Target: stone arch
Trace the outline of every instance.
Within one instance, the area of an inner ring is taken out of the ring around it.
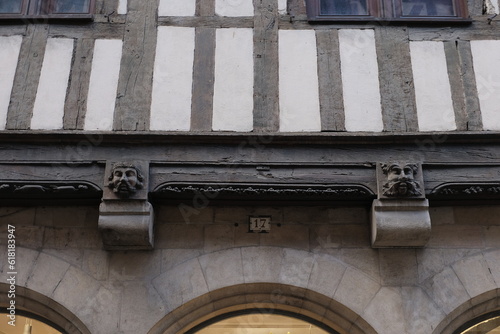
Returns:
[[[500,310],[500,250],[494,250],[478,253],[462,259],[445,268],[444,270],[434,276],[428,283],[431,288],[428,290],[434,301],[440,308],[445,315],[432,334],[451,334],[466,323],[485,314]]]
[[[465,324],[486,314],[496,311],[500,311],[500,289],[495,289],[477,296],[456,308],[456,309],[446,316],[433,333],[434,334],[451,334],[455,333],[457,329],[461,328]]]
[[[167,313],[153,328],[149,333],[153,334],[176,333],[200,322],[224,313],[250,308],[261,308],[278,309],[298,314],[304,314],[313,319],[324,322],[330,327],[342,333],[377,333],[372,325],[365,317],[367,308],[381,288],[378,280],[330,255],[289,248],[266,246],[249,246],[229,248],[196,256],[171,268],[152,280],[152,284],[162,297]]]
[[[24,311],[46,320],[63,329],[69,334],[92,334],[81,320],[65,307],[48,297],[33,290],[20,286],[16,286],[15,297],[16,309],[19,311]],[[4,283],[0,283],[0,307],[7,307],[10,301],[7,296],[9,289],[9,285]]]
[[[16,277],[16,303],[24,307],[27,311],[48,319],[63,328],[66,328],[58,324],[52,317],[57,318],[57,314],[68,314],[65,324],[70,323],[74,320],[79,324],[75,332],[67,331],[72,334],[86,334],[93,333],[99,330],[110,333],[115,331],[118,326],[119,316],[118,309],[108,307],[112,303],[116,303],[116,299],[111,291],[92,275],[81,268],[49,252],[36,250],[23,247],[16,247],[16,267],[21,268]],[[0,306],[6,306],[9,301],[6,294],[1,293],[0,300]],[[47,304],[55,311],[44,316],[44,308]],[[8,287],[1,286],[2,290]]]
[[[373,334],[377,333],[370,325],[357,314],[347,307],[332,299],[316,292],[304,288],[276,283],[250,283],[236,285],[218,289],[198,297],[184,304],[168,314],[151,329],[147,334],[180,334],[212,318],[233,312],[250,309],[258,310],[264,313],[271,313],[275,310],[284,311],[288,313],[306,317],[323,324],[342,334]]]

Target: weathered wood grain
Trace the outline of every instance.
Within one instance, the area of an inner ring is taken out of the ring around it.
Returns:
[[[87,97],[89,86],[90,77],[94,45],[94,39],[78,39],[76,44],[68,90],[63,121],[64,129],[83,129],[87,102]]]
[[[496,40],[500,39],[500,16],[498,16],[490,22],[488,19],[491,15],[484,15],[480,16],[472,16],[473,23],[468,25],[439,26],[417,27],[409,27],[409,32],[410,40],[414,41],[427,40],[443,41],[450,40],[458,40],[492,39]]]
[[[102,14],[109,15],[115,12],[116,12],[118,5],[118,0],[96,0],[95,7],[95,13],[98,14]]]
[[[319,90],[320,98],[321,127],[322,131],[345,131],[345,119],[343,99],[342,81],[340,64],[339,45],[338,30],[317,30],[316,35],[318,59]]]
[[[196,16],[202,16],[200,17],[209,16],[214,16],[215,14],[215,0],[196,0]]]
[[[159,0],[151,0],[147,1],[137,0],[128,0],[128,10],[124,39],[123,54],[122,56],[117,98],[114,121],[114,130],[147,130],[149,126],[152,85],[155,52],[156,48],[157,33],[156,14]]]
[[[6,129],[15,129],[20,130],[29,129],[35,100],[43,62],[49,27],[46,23],[29,25],[22,43],[20,53],[19,60],[14,81],[11,98],[11,103],[9,107],[7,118]]]
[[[464,88],[461,73],[461,63],[457,48],[458,48],[458,42],[454,41],[445,41],[444,46],[447,65],[448,75],[450,83],[451,93],[455,115],[455,119],[457,130],[467,130],[467,116],[465,102]]]
[[[461,67],[461,76],[465,98],[465,107],[467,122],[466,130],[482,130],[483,128],[478,92],[474,71],[471,47],[469,41],[458,41],[458,51]]]
[[[381,99],[384,127],[384,131],[418,131],[418,125],[416,109],[416,103],[413,78],[410,55],[408,34],[406,28],[388,27],[381,27],[375,30],[376,38],[376,44],[378,59]]]
[[[215,68],[215,29],[209,28],[196,28],[193,76],[192,108],[191,125],[191,131],[211,131],[212,127],[213,103]]]
[[[278,5],[276,0],[254,0],[255,15],[254,20],[254,131],[278,131],[279,127],[279,104],[278,98],[279,94],[278,53]]]
[[[195,27],[200,28],[204,27],[211,28],[252,28],[254,24],[254,17],[222,17],[218,16],[192,17],[158,17],[158,25],[163,25],[185,27]]]
[[[122,39],[124,35],[125,24],[119,23],[94,23],[90,24],[74,26],[76,25],[50,25],[49,36],[64,36],[68,38],[81,39],[79,38],[98,39]]]

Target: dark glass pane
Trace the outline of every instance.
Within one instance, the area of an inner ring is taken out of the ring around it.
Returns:
[[[89,8],[90,0],[57,0],[55,1],[55,5],[54,12],[57,13],[87,13],[89,12]]]
[[[367,4],[367,0],[321,0],[321,7],[320,11],[322,15],[368,15]]]
[[[455,16],[456,14],[453,0],[402,0],[402,12],[404,16]]]
[[[0,0],[0,13],[19,13],[21,12],[22,4],[22,0]]]

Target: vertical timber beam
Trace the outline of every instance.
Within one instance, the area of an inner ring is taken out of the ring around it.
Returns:
[[[276,132],[279,128],[279,100],[278,102],[279,88],[278,57],[278,0],[254,0],[254,7],[255,11],[254,20],[254,124],[253,126],[255,131]]]
[[[451,89],[457,127],[459,131],[473,130],[482,131],[482,122],[480,110],[478,94],[472,61],[472,55],[469,41],[457,41],[448,41],[444,42],[445,52]]]
[[[342,83],[340,59],[338,30],[316,30],[316,36],[318,55],[318,67],[319,87],[320,101],[321,131],[345,131],[345,119],[343,99]]]
[[[116,10],[118,6],[118,0],[96,0],[96,6],[95,4],[96,9],[96,13],[106,15],[110,15],[117,11]]]
[[[91,71],[94,46],[95,39],[82,38],[77,40],[74,58],[67,97],[65,107],[63,123],[64,129],[71,130],[83,130],[87,101],[87,96],[89,88],[90,75]]]
[[[29,129],[30,125],[41,72],[48,35],[49,26],[46,24],[29,24],[21,46],[20,55],[13,86],[11,98],[12,102],[9,107],[7,118],[6,129],[19,130]]]
[[[195,48],[194,57],[193,80],[191,127],[191,131],[212,131],[213,104],[215,71],[215,54],[216,30],[212,28],[197,27],[195,34]]]
[[[215,0],[196,0],[196,16],[206,16],[211,17],[215,15]]]
[[[124,41],[116,106],[114,120],[114,130],[148,130],[149,126],[154,62],[157,36],[157,28],[156,19],[159,0],[128,0],[128,11],[124,36]]]
[[[416,101],[411,63],[408,32],[407,28],[387,27],[381,27],[375,30],[378,59],[380,87],[382,108],[384,127],[384,131],[393,132],[391,131],[412,132],[418,131],[418,124],[416,108]]]

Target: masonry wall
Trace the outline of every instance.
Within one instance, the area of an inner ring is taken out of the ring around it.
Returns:
[[[91,333],[146,333],[171,312],[199,296],[207,298],[217,290],[245,284],[268,283],[284,290],[282,285],[305,289],[333,299],[365,320],[369,326],[362,331],[356,326],[360,319],[338,323],[336,328],[342,333],[439,333],[457,308],[469,307],[494,298],[500,282],[498,242],[500,238],[499,207],[439,207],[431,210],[433,229],[429,245],[423,249],[371,249],[369,239],[368,210],[364,208],[349,208],[313,207],[307,208],[275,207],[206,207],[187,224],[177,206],[162,206],[157,210],[156,249],[149,252],[109,252],[102,250],[96,223],[97,209],[93,207],[71,207],[1,208],[3,245],[6,238],[6,224],[15,224],[18,243],[18,284],[49,297],[75,314],[87,327]],[[270,234],[248,233],[247,215],[272,214],[274,221],[282,226],[273,225]],[[234,303],[249,303],[243,296],[234,295]],[[289,305],[307,310],[309,306],[293,304],[290,296]],[[331,315],[319,315],[331,322],[338,320]],[[261,296],[261,302],[274,299],[270,294]],[[4,260],[2,270],[4,276],[7,269]],[[212,312],[223,306],[214,304]]]

